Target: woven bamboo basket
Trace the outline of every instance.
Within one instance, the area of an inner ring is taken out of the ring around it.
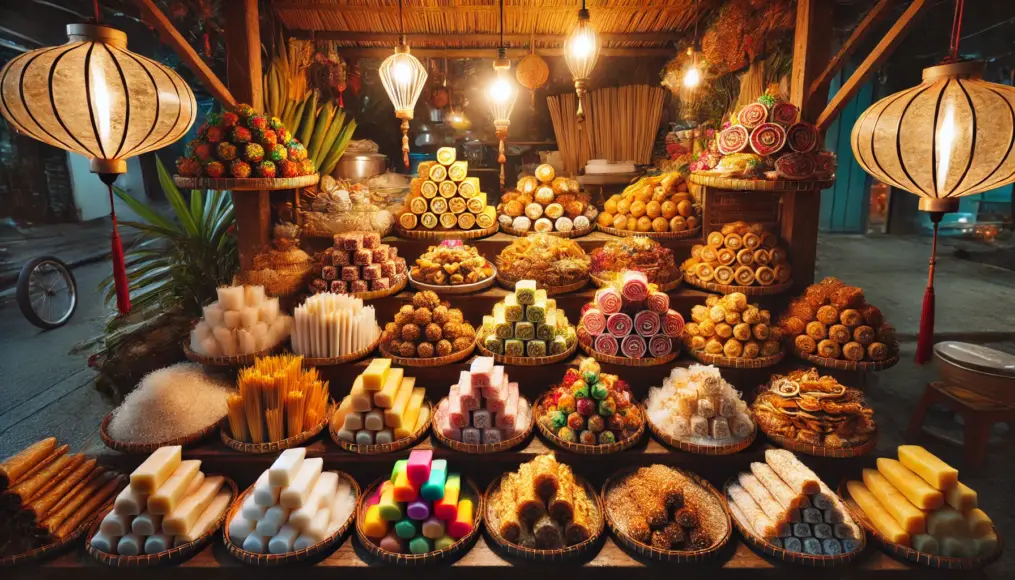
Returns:
[[[499,230],[499,226],[496,222],[489,228],[483,229],[461,230],[407,230],[401,227],[396,223],[394,230],[397,236],[406,239],[439,241],[448,240],[468,240],[484,238],[496,234]]]
[[[728,455],[734,454],[750,447],[757,438],[758,426],[755,420],[754,428],[749,436],[741,440],[710,445],[696,443],[678,438],[664,432],[646,416],[647,426],[654,437],[668,447],[699,455],[713,456]]]
[[[397,294],[405,288],[408,282],[408,275],[402,275],[397,277],[391,287],[387,289],[361,292],[349,293],[350,296],[361,299],[365,301],[373,300],[383,298]]]
[[[689,350],[687,351],[691,356],[700,362],[726,368],[745,369],[757,369],[766,368],[774,365],[781,361],[785,355],[785,351],[780,351],[778,354],[766,357],[759,357],[751,359],[739,358],[729,358],[724,356],[708,354],[702,351]]]
[[[489,485],[486,491],[486,512],[484,516],[486,524],[486,535],[497,550],[515,558],[529,562],[544,563],[559,563],[589,556],[601,547],[601,539],[605,529],[603,500],[592,485],[583,477],[575,475],[576,483],[581,484],[589,498],[593,500],[597,511],[595,528],[589,538],[577,544],[558,549],[535,549],[526,547],[507,541],[491,523],[497,519],[492,507],[494,503],[493,499],[499,494],[501,483],[506,474],[502,474]]]
[[[590,445],[565,441],[559,438],[546,427],[538,418],[544,413],[544,406],[545,394],[538,401],[533,411],[539,431],[546,441],[564,450],[578,454],[587,455],[607,455],[627,450],[640,442],[645,432],[645,420],[639,427],[634,434],[623,440],[608,444]],[[644,409],[640,403],[631,402],[641,410],[643,418],[645,415]]]
[[[109,434],[108,429],[113,415],[112,411],[105,417],[100,425],[100,437],[107,448],[126,454],[151,454],[160,447],[177,445],[185,447],[191,446],[207,438],[220,426],[221,420],[211,424],[196,432],[188,435],[157,443],[141,443],[116,440]]]
[[[318,543],[305,549],[281,554],[263,554],[246,551],[231,541],[228,532],[228,524],[242,508],[243,501],[249,493],[253,491],[255,485],[251,485],[244,493],[233,502],[228,510],[223,529],[223,538],[226,549],[235,558],[248,565],[271,567],[298,563],[310,560],[340,544],[350,530],[355,517],[355,508],[344,524],[330,536]],[[353,491],[358,505],[361,495],[361,489],[353,477],[341,471],[337,471],[339,478],[347,482]]]
[[[778,191],[783,192],[812,191],[819,191],[831,187],[834,183],[834,179],[816,180],[775,180],[753,179],[738,179],[700,173],[692,173],[689,180],[695,184],[726,190],[741,191]]]
[[[119,568],[139,568],[174,565],[190,559],[208,544],[220,530],[238,495],[238,488],[232,479],[224,477],[224,487],[231,492],[232,502],[223,515],[203,534],[193,541],[155,554],[146,554],[135,556],[125,556],[104,552],[93,546],[90,539],[98,532],[102,518],[96,519],[90,529],[86,539],[86,552],[104,565]],[[112,506],[102,512],[103,517],[113,510]]]
[[[431,423],[431,430],[435,438],[441,443],[454,451],[472,454],[488,454],[506,451],[522,444],[528,440],[534,430],[535,414],[530,404],[530,420],[525,430],[515,436],[497,443],[487,444],[471,444],[447,438]],[[444,405],[449,404],[446,397],[440,400],[436,408],[435,413]]]
[[[468,358],[473,352],[475,347],[474,344],[472,346],[443,357],[420,358],[418,357],[400,357],[389,352],[381,345],[378,350],[383,357],[391,359],[393,365],[407,367],[426,368],[443,366],[459,362]]]
[[[113,507],[115,497],[108,501],[87,518],[70,534],[64,540],[51,543],[20,553],[7,555],[0,557],[0,568],[12,567],[35,562],[41,562],[55,557],[71,549],[78,540],[90,532],[93,525],[102,520],[98,516],[103,516]]]
[[[816,446],[807,444],[778,435],[765,432],[766,437],[775,444],[785,449],[808,455],[825,458],[844,459],[858,457],[868,454],[876,448],[878,439],[876,432],[866,441],[859,445],[835,449],[824,446]]]
[[[338,446],[347,451],[362,455],[379,455],[396,452],[413,447],[425,436],[431,425],[433,417],[433,409],[430,401],[425,398],[420,412],[426,411],[426,419],[416,427],[412,434],[407,437],[397,440],[389,444],[380,444],[360,445],[340,439],[336,427],[329,422],[329,434],[331,438]]]
[[[328,366],[332,366],[356,362],[365,358],[372,354],[378,347],[380,343],[380,334],[372,344],[365,348],[360,350],[343,356],[326,358],[303,357],[303,364],[305,368]]]
[[[374,557],[383,563],[392,565],[412,567],[434,565],[453,561],[466,553],[472,546],[478,537],[482,523],[482,518],[485,511],[485,502],[484,495],[472,480],[463,479],[464,483],[460,497],[470,497],[474,499],[474,525],[472,530],[453,544],[443,549],[433,551],[423,554],[403,554],[390,552],[382,549],[365,535],[362,528],[363,514],[366,509],[366,500],[386,478],[375,480],[361,495],[357,505],[356,536],[362,546]]]
[[[677,279],[663,283],[654,283],[657,287],[659,292],[668,292],[677,289],[680,285],[683,279],[678,277]],[[590,279],[594,285],[600,288],[612,285],[614,281],[594,275],[590,271]]]
[[[643,558],[671,563],[698,563],[712,558],[727,545],[732,536],[733,526],[725,497],[705,479],[693,473],[678,468],[672,467],[714,496],[721,506],[726,517],[726,532],[709,547],[701,550],[662,550],[637,541],[627,534],[613,517],[607,501],[609,490],[620,482],[622,478],[638,469],[637,467],[629,467],[610,476],[602,486],[602,501],[605,506],[604,512],[606,522],[619,545]]]
[[[587,278],[582,280],[565,285],[555,286],[548,286],[542,283],[537,280],[537,287],[546,290],[548,296],[553,296],[576,291],[585,287],[588,282]],[[502,287],[508,290],[514,290],[517,280],[507,277],[498,271],[496,277],[498,284]]]
[[[479,342],[480,337],[477,333],[477,338],[475,343],[475,347],[482,356],[491,357],[498,363],[506,365],[525,366],[539,366],[557,363],[569,359],[575,352],[577,348],[577,341],[563,353],[542,357],[522,357],[508,356],[494,353],[488,350]]]
[[[685,272],[684,279],[689,285],[709,291],[725,295],[730,293],[737,292],[750,296],[758,296],[775,295],[783,293],[791,289],[793,285],[792,281],[780,284],[773,284],[768,286],[756,285],[745,286],[739,285],[731,285],[721,284],[709,281],[704,281],[689,273]]]
[[[494,275],[475,283],[470,284],[448,285],[434,285],[416,281],[409,274],[409,282],[417,291],[424,291],[428,290],[436,292],[439,295],[462,295],[476,293],[493,286],[496,281],[496,268],[491,262],[487,262],[489,266],[493,269]]]
[[[263,443],[249,443],[236,440],[228,433],[228,421],[224,421],[220,429],[220,440],[228,447],[241,453],[256,454],[276,453],[286,449],[301,446],[317,436],[323,431],[329,422],[328,418],[334,413],[333,405],[330,405],[323,420],[316,426],[296,436],[289,437],[283,440]]]
[[[174,183],[180,187],[192,189],[203,189],[241,191],[275,190],[294,189],[311,186],[317,184],[320,178],[318,172],[310,175],[288,178],[281,177],[273,178],[236,178],[188,177],[177,175],[173,176]]]
[[[695,238],[700,236],[702,229],[700,225],[692,229],[675,232],[666,232],[662,233],[652,232],[643,232],[627,230],[622,230],[611,227],[597,226],[599,231],[620,237],[632,237],[636,236],[647,237],[656,240],[675,240]],[[701,220],[700,216],[696,216]]]
[[[889,358],[883,361],[874,362],[852,361],[841,359],[835,359],[808,354],[799,352],[795,352],[799,358],[819,366],[839,370],[852,371],[871,372],[884,370],[894,366],[899,362],[900,358],[898,351]]]
[[[842,566],[851,562],[863,552],[866,546],[866,539],[862,533],[858,548],[850,552],[837,555],[826,555],[818,556],[789,551],[768,542],[754,533],[747,522],[740,522],[735,515],[731,515],[731,520],[738,531],[752,548],[785,563],[818,568],[826,568]],[[724,484],[724,493],[729,503],[728,490],[729,486],[736,482],[736,475]]]
[[[270,348],[258,352],[245,355],[229,357],[209,357],[190,350],[189,339],[183,342],[182,347],[184,353],[188,360],[205,366],[214,367],[233,367],[248,366],[254,364],[256,358],[278,353],[284,350],[289,340],[284,340],[278,344]]]
[[[853,518],[884,552],[895,559],[935,569],[950,570],[979,570],[998,560],[1004,551],[1003,539],[995,526],[992,531],[998,536],[998,546],[994,553],[984,557],[968,558],[956,558],[934,555],[918,551],[912,548],[891,541],[874,527],[863,511],[849,495],[846,485],[848,478],[842,480],[838,487],[837,492]]]
[[[590,226],[581,230],[573,230],[566,232],[557,231],[543,232],[547,235],[569,239],[583,237],[593,232],[597,227],[595,221],[590,221]],[[538,233],[533,230],[522,231],[509,226],[500,225],[500,230],[507,234],[519,237],[524,237],[531,234]]]
[[[608,355],[595,351],[593,347],[577,340],[583,351],[589,356],[594,357],[597,361],[621,366],[634,367],[644,367],[657,366],[670,363],[678,357],[680,353],[680,344],[679,339],[673,339],[675,346],[675,350],[669,354],[662,357],[645,357],[638,359],[613,355]]]

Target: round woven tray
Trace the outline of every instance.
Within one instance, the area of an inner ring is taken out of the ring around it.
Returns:
[[[91,530],[93,525],[101,521],[100,516],[104,516],[113,505],[115,500],[115,496],[101,506],[91,517],[87,518],[70,534],[64,540],[48,544],[23,552],[0,557],[0,568],[11,567],[34,562],[40,562],[57,556],[71,549],[76,542]]]
[[[620,452],[629,449],[641,441],[645,431],[645,422],[644,420],[635,433],[626,439],[610,444],[589,445],[564,441],[551,432],[538,418],[543,412],[543,402],[546,395],[542,395],[537,402],[533,412],[539,432],[551,444],[567,451],[584,455],[606,455]],[[641,411],[644,418],[644,409],[640,403],[632,402],[633,405],[637,405]]]
[[[645,416],[648,427],[653,436],[666,446],[695,454],[711,456],[728,455],[734,454],[750,447],[757,438],[758,426],[755,420],[754,428],[749,436],[739,441],[710,445],[691,442],[680,439],[664,432],[650,420],[650,416]]]
[[[703,281],[697,277],[685,272],[684,279],[689,285],[709,291],[721,294],[726,294],[737,292],[750,296],[774,295],[783,293],[791,289],[793,285],[792,281],[779,284],[773,284],[768,286],[756,285],[745,286],[721,284],[709,281]]]
[[[575,475],[575,481],[583,486],[589,498],[593,500],[598,511],[594,530],[588,539],[577,544],[558,549],[535,549],[526,547],[507,541],[491,523],[496,520],[496,516],[493,512],[494,499],[499,492],[501,483],[507,474],[503,474],[490,483],[486,491],[486,512],[484,516],[486,523],[486,535],[497,550],[505,553],[509,556],[530,562],[548,563],[558,563],[590,555],[595,550],[602,546],[600,540],[605,529],[603,500],[592,485],[583,477]]]
[[[351,513],[345,523],[329,537],[314,545],[304,549],[283,554],[263,554],[246,551],[231,541],[228,532],[228,524],[242,508],[243,502],[247,495],[252,492],[255,486],[251,485],[244,493],[233,502],[228,511],[223,531],[223,538],[226,549],[235,558],[249,565],[268,567],[299,563],[310,559],[340,544],[350,530],[355,517],[356,509]],[[361,489],[353,477],[341,471],[337,471],[339,478],[347,482],[353,491],[358,505],[361,495]]]
[[[419,282],[415,280],[409,274],[409,282],[416,290],[423,291],[429,290],[435,292],[439,295],[460,295],[476,293],[493,286],[496,281],[496,269],[494,265],[488,261],[488,265],[493,269],[494,275],[475,283],[454,285],[436,285]]]
[[[209,357],[195,352],[191,350],[188,339],[182,345],[183,351],[188,360],[210,367],[231,367],[248,366],[254,364],[256,358],[274,354],[282,351],[289,340],[284,340],[278,344],[268,349],[251,354],[231,357]]]
[[[102,518],[97,518],[89,530],[85,545],[87,553],[103,564],[113,567],[122,568],[138,568],[173,565],[188,560],[203,549],[214,537],[222,526],[236,499],[238,492],[235,482],[228,477],[224,477],[224,487],[230,490],[233,501],[222,516],[203,534],[193,541],[159,553],[134,556],[126,556],[108,553],[100,550],[92,545],[91,539],[98,531]],[[103,518],[112,511],[113,505],[101,513]]]
[[[757,535],[744,523],[739,521],[736,516],[731,514],[731,520],[738,531],[752,548],[769,556],[776,558],[785,563],[811,567],[824,568],[841,566],[849,563],[858,557],[865,550],[866,540],[863,534],[859,542],[861,546],[850,552],[832,556],[824,555],[818,556],[789,551],[769,543]],[[738,482],[735,476],[724,484],[724,493],[729,503],[728,492],[729,486]]]
[[[530,422],[524,431],[510,438],[497,443],[487,444],[471,444],[447,438],[431,423],[431,430],[435,438],[441,443],[454,451],[473,454],[486,454],[502,452],[523,444],[531,435],[534,429],[535,419],[535,414],[530,404]],[[434,412],[440,409],[442,405],[448,405],[446,396],[440,400]]]
[[[111,411],[103,420],[100,425],[100,436],[105,446],[115,451],[127,454],[151,454],[160,447],[177,445],[187,447],[206,439],[219,427],[221,421],[217,421],[194,433],[181,437],[157,443],[140,443],[116,440],[110,436],[108,429],[113,415]]]
[[[681,277],[664,283],[655,283],[659,292],[668,292],[677,289],[680,285],[682,281]],[[613,282],[595,275],[590,272],[590,279],[594,285],[601,288],[607,286],[611,286]]]
[[[575,353],[577,346],[577,341],[563,353],[542,357],[521,357],[509,356],[494,353],[486,349],[483,345],[479,343],[479,335],[478,335],[474,346],[482,356],[491,357],[498,363],[506,365],[525,366],[538,366],[557,363],[570,358]]]
[[[223,443],[230,448],[241,453],[256,454],[276,453],[286,449],[300,446],[317,436],[329,423],[328,419],[334,411],[330,405],[324,419],[316,426],[298,435],[278,441],[263,443],[248,443],[235,440],[228,432],[228,421],[223,422],[220,431],[220,438]]]
[[[553,296],[579,290],[585,287],[588,282],[587,278],[567,285],[555,286],[546,286],[537,280],[537,287],[546,290],[548,296]],[[498,284],[503,288],[514,291],[515,285],[518,281],[507,277],[503,275],[498,271],[496,277]]]
[[[380,332],[377,339],[369,346],[360,350],[343,356],[327,358],[302,357],[303,366],[308,368],[312,367],[331,366],[351,363],[356,362],[365,358],[372,354],[378,347],[380,343]]]
[[[427,240],[437,241],[450,240],[467,240],[483,238],[496,234],[499,230],[499,226],[496,222],[489,228],[483,229],[461,230],[407,230],[396,224],[394,230],[397,236],[404,239]]]
[[[389,288],[381,290],[376,290],[361,292],[357,292],[347,293],[351,296],[366,301],[383,298],[397,294],[405,288],[408,282],[408,274],[396,277],[393,285]]]
[[[645,357],[638,359],[600,353],[594,350],[591,345],[587,345],[579,341],[577,341],[585,353],[600,362],[631,367],[646,367],[663,365],[673,361],[680,355],[680,344],[679,339],[671,339],[675,342],[676,350],[662,357]]]
[[[434,411],[429,401],[425,398],[421,410],[426,408],[427,416],[425,421],[407,437],[394,441],[389,444],[380,444],[360,445],[343,440],[339,438],[337,429],[329,421],[329,434],[331,438],[338,446],[347,451],[362,455],[378,455],[396,452],[415,446],[426,434],[431,425]]]
[[[758,357],[753,359],[737,358],[729,358],[724,356],[708,354],[702,351],[689,350],[687,352],[694,358],[700,362],[726,368],[745,369],[757,369],[766,368],[774,365],[781,361],[785,355],[785,351],[780,351],[778,354],[766,357]]]
[[[563,238],[577,238],[585,236],[596,230],[596,225],[593,221],[588,227],[582,230],[573,230],[566,232],[557,231],[543,232],[547,235]],[[535,233],[539,233],[533,230],[521,231],[509,226],[500,225],[500,230],[505,233],[518,237],[524,237]]]
[[[833,448],[811,445],[795,440],[791,440],[779,435],[772,434],[765,432],[765,436],[775,444],[785,449],[808,455],[825,458],[843,459],[857,457],[865,455],[876,448],[878,439],[876,431],[867,441],[859,445],[849,447]]]
[[[675,467],[671,467],[693,481],[706,491],[714,496],[722,507],[727,520],[726,533],[709,547],[705,549],[684,551],[680,550],[664,550],[636,541],[621,529],[617,522],[611,515],[609,508],[606,504],[609,490],[628,474],[636,471],[638,467],[629,467],[610,476],[603,485],[602,492],[602,501],[605,507],[604,512],[606,522],[618,544],[644,558],[672,563],[696,563],[712,558],[727,544],[732,536],[733,527],[726,500],[723,495],[706,480],[695,474]]]
[[[802,359],[822,367],[840,370],[869,372],[885,370],[894,366],[899,362],[900,356],[898,352],[884,361],[875,362],[853,361],[839,359],[835,359],[797,352],[797,356]]]
[[[474,525],[471,531],[453,544],[443,549],[433,551],[423,554],[403,554],[390,552],[382,549],[364,534],[362,527],[363,513],[366,508],[366,499],[370,497],[374,491],[386,478],[376,480],[361,495],[357,504],[356,535],[361,545],[373,556],[382,562],[387,564],[403,566],[425,566],[449,562],[465,554],[472,546],[479,534],[485,509],[485,500],[483,494],[473,481],[464,478],[460,497],[470,497],[474,499]]]
[[[984,557],[968,558],[954,558],[928,554],[893,542],[875,528],[862,510],[849,495],[846,484],[849,478],[842,480],[836,490],[852,517],[885,553],[896,559],[935,569],[954,570],[976,570],[981,569],[998,560],[1004,551],[1003,539],[995,526],[993,530],[998,539],[998,545],[996,551],[992,554]]]
[[[689,180],[695,184],[726,190],[746,191],[818,191],[831,187],[834,183],[834,179],[820,180],[775,180],[753,179],[739,179],[699,173],[692,173]]]
[[[678,232],[667,232],[663,233],[651,232],[642,232],[627,230],[622,230],[611,227],[597,226],[599,231],[620,237],[632,237],[637,236],[646,237],[657,240],[674,240],[694,238],[700,236],[702,229],[700,225],[698,227]]]
[[[281,177],[271,178],[235,178],[189,177],[174,175],[173,180],[176,185],[184,188],[241,191],[274,190],[293,189],[311,186],[317,184],[320,178],[319,172],[310,175],[288,178]]]
[[[401,357],[388,352],[383,346],[379,347],[379,351],[384,358],[388,358],[392,360],[392,364],[397,366],[423,368],[443,366],[459,362],[466,359],[471,356],[475,347],[475,343],[470,347],[443,357],[420,358],[418,357]]]

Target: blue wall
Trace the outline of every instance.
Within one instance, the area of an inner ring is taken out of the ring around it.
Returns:
[[[866,229],[869,200],[870,176],[860,168],[853,156],[850,144],[850,134],[855,121],[873,102],[873,83],[867,82],[847,105],[826,132],[825,149],[836,152],[838,159],[837,179],[834,186],[821,192],[821,202],[819,226],[821,232],[848,233],[864,233]],[[847,66],[830,82],[829,99],[837,93],[842,83],[853,71],[855,67]]]

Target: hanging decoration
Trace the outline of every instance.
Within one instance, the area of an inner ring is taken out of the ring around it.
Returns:
[[[964,0],[957,0],[949,55],[942,64],[924,69],[922,84],[878,101],[859,117],[852,130],[851,146],[859,165],[872,176],[892,186],[920,196],[919,209],[930,213],[934,234],[916,356],[918,365],[928,361],[932,355],[935,295],[933,285],[938,227],[944,213],[958,211],[960,197],[975,194],[1015,182],[1015,88],[982,80],[983,62],[960,61],[958,49]]]
[[[582,7],[578,14],[578,23],[566,40],[564,49],[566,63],[573,76],[576,92],[578,98],[577,119],[579,123],[584,123],[585,116],[582,99],[587,93],[587,82],[595,65],[600,52],[601,44],[597,31],[590,22],[590,15],[584,0],[582,0]]]
[[[531,107],[534,112],[535,109],[535,91],[545,85],[548,80],[549,74],[548,66],[544,59],[534,52],[534,39],[530,39],[529,47],[530,53],[520,60],[516,68],[516,80],[523,86],[530,90],[531,100]]]
[[[414,109],[428,76],[426,69],[418,59],[411,55],[404,29],[402,0],[399,0],[399,16],[400,42],[393,54],[385,59],[380,66],[379,72],[382,84],[395,109],[396,118],[401,120],[403,162],[405,167],[409,168],[409,140],[408,136],[409,122],[413,119]]]
[[[500,44],[498,50],[498,58],[494,60],[493,66],[495,73],[495,77],[488,90],[488,102],[494,121],[496,136],[499,142],[498,159],[500,166],[500,184],[502,191],[505,183],[505,165],[506,161],[505,142],[508,137],[508,129],[510,125],[510,117],[517,98],[517,89],[509,75],[510,63],[506,56],[506,49],[503,38],[504,30],[504,0],[500,0]]]
[[[194,122],[197,108],[194,94],[185,81],[171,69],[155,61],[127,50],[127,35],[120,30],[96,24],[72,24],[67,26],[68,42],[64,45],[33,50],[16,56],[0,71],[0,113],[18,131],[42,142],[88,157],[91,172],[96,173],[108,188],[112,221],[112,258],[118,311],[122,315],[130,312],[129,287],[123,260],[123,251],[118,232],[112,187],[118,175],[127,172],[126,159],[169,145],[185,135]],[[100,19],[96,2],[96,23]]]
[[[702,78],[702,71],[700,70],[699,55],[701,51],[698,42],[697,22],[700,15],[698,8],[698,0],[695,0],[695,15],[694,30],[692,39],[692,43],[687,49],[687,54],[689,61],[683,76],[682,83],[684,88],[693,91],[700,85]]]

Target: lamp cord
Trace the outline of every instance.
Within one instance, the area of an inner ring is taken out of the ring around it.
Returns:
[[[964,0],[956,0],[955,9],[953,17],[953,23],[950,41],[950,56],[945,60],[951,62],[957,62],[959,59],[959,46],[961,38],[961,27],[964,10]]]
[[[403,11],[403,0],[399,0],[399,17],[400,35],[404,36],[405,34],[404,30]]]
[[[95,17],[95,23],[96,25],[100,24],[100,9],[99,2],[98,0],[94,0],[93,2]]]
[[[501,48],[504,48],[504,0],[500,0],[500,44]]]

